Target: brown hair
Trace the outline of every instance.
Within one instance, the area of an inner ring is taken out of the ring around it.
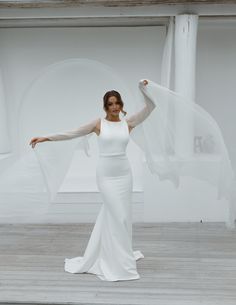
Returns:
[[[104,96],[103,99],[103,105],[105,110],[107,111],[108,109],[108,101],[109,97],[114,96],[117,98],[119,105],[120,103],[121,108],[121,112],[125,115],[127,114],[127,112],[123,110],[124,103],[123,102],[121,96],[119,92],[114,90],[110,90],[112,91],[107,91]]]

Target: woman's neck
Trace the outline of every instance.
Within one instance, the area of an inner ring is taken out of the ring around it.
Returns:
[[[116,122],[117,122],[121,121],[119,117],[119,115],[117,116],[106,116],[105,119],[109,121]]]

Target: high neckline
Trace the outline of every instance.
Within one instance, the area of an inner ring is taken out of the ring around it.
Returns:
[[[111,121],[104,118],[104,120],[106,120],[108,122],[114,123],[118,123],[122,122],[122,120],[118,121]]]

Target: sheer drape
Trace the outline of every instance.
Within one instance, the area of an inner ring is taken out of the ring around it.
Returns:
[[[149,85],[146,89],[149,97],[154,100],[158,106],[147,120],[130,135],[133,139],[145,153],[146,161],[149,168],[153,174],[157,174],[160,180],[171,180],[176,187],[179,187],[181,177],[188,176],[207,182],[216,187],[216,194],[218,199],[226,198],[228,205],[228,216],[226,220],[226,224],[228,228],[235,228],[235,204],[236,198],[235,185],[235,173],[232,166],[228,151],[226,146],[219,126],[212,116],[196,103],[185,98],[170,89],[172,54],[174,35],[174,20],[171,16],[168,28],[163,53],[161,75],[161,85],[160,85],[149,80]],[[185,156],[179,155],[176,148],[181,140],[175,133],[177,124],[177,114],[182,112],[186,115],[183,118],[191,118],[194,128],[192,135],[191,142],[194,147],[195,140],[199,137],[205,139],[203,148],[201,152],[195,152],[191,155]]]

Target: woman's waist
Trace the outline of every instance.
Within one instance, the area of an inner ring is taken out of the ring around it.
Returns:
[[[114,152],[108,153],[100,152],[99,155],[99,157],[104,158],[102,157],[107,157],[105,158],[110,157],[114,158],[119,157],[123,157],[127,158],[126,152]]]
[[[97,164],[97,173],[102,175],[111,177],[124,176],[130,174],[131,169],[128,157],[125,153],[116,153],[111,154],[104,154],[99,156]]]

